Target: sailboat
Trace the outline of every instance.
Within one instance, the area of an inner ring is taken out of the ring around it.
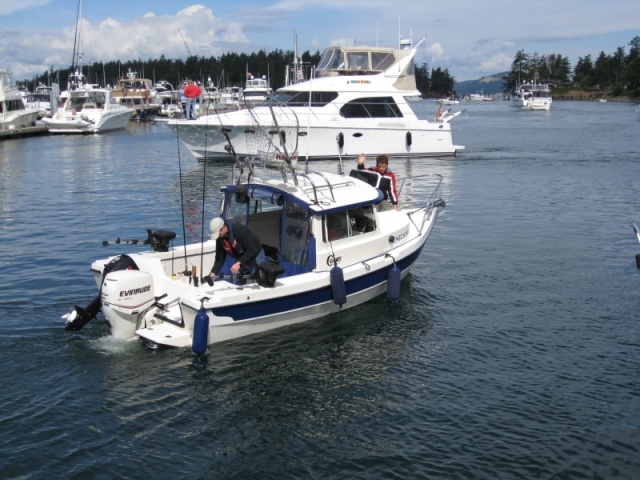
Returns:
[[[82,70],[82,0],[79,0],[72,65],[72,71],[69,76],[67,91],[60,94],[60,100],[64,105],[50,117],[42,120],[51,133],[97,133],[125,129],[135,110],[119,104],[116,102],[110,89],[100,88],[96,85],[86,83]]]

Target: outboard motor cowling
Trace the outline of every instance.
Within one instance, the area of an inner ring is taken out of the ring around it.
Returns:
[[[108,273],[104,279],[101,292],[102,310],[111,327],[112,335],[117,338],[130,338],[135,336],[135,331],[139,328],[138,319],[145,311],[155,303],[154,285],[152,275],[138,270],[121,270]]]

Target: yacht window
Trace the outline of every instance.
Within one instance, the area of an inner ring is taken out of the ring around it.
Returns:
[[[347,57],[348,63],[348,69],[355,70],[369,70],[369,63],[368,52],[351,52],[353,53],[348,53]]]
[[[308,106],[309,100],[309,92],[285,92],[278,92],[273,98],[274,101],[292,106]],[[318,92],[311,92],[311,106],[318,107],[322,107],[326,105],[337,98],[338,94],[335,92]]]
[[[22,110],[25,108],[22,100],[6,100],[6,109],[8,112],[11,111],[15,111]]]
[[[344,56],[344,52],[340,49],[327,49],[324,53],[318,65],[317,70],[324,70],[326,69],[331,70],[340,69],[344,68],[345,63]]]
[[[369,98],[362,98],[349,102],[343,106],[340,110],[341,115],[345,118],[401,118],[403,116],[392,97],[373,97]]]
[[[394,53],[371,52],[371,66],[372,70],[385,70],[391,66],[395,61]]]

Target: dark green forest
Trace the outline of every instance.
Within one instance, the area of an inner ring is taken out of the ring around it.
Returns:
[[[178,59],[168,59],[163,56],[157,59],[105,62],[97,62],[83,67],[83,72],[88,83],[113,86],[130,71],[136,72],[139,77],[148,78],[154,81],[166,80],[176,87],[184,80],[191,79],[206,84],[209,78],[219,87],[240,85],[244,85],[247,70],[255,76],[269,76],[272,86],[278,87],[284,85],[287,66],[293,62],[293,51],[275,50],[268,54],[263,49],[256,53],[246,54],[227,53],[219,57],[189,56],[186,60]],[[65,90],[72,68],[64,70],[49,70],[27,82],[27,87],[34,87],[41,83],[46,84],[57,83]],[[309,68],[316,65],[320,58],[320,51],[313,54],[306,50],[301,56],[304,67]]]
[[[154,81],[166,80],[176,87],[184,80],[190,78],[205,85],[209,78],[219,87],[243,85],[246,80],[246,71],[250,72],[255,76],[268,76],[273,87],[278,88],[285,85],[286,70],[293,61],[294,55],[293,51],[274,50],[268,54],[263,50],[256,53],[246,54],[228,53],[218,57],[189,56],[186,60],[178,59],[166,59],[163,55],[158,59],[139,60],[123,62],[117,61],[103,63],[98,62],[82,67],[87,82],[102,85],[115,85],[119,79],[124,78],[129,70],[136,72],[141,77],[148,78]],[[417,88],[425,95],[433,94],[446,95],[453,90],[454,79],[450,76],[448,71],[437,68],[430,71],[424,63],[421,67],[416,67],[416,78]],[[64,70],[50,70],[24,83],[29,90],[34,90],[40,83],[49,85],[53,82],[59,83],[61,89],[65,90],[72,68]],[[315,67],[320,60],[321,52],[312,53],[305,51],[300,57],[308,79],[308,70]]]
[[[624,47],[619,47],[613,54],[607,54],[602,50],[594,62],[590,55],[579,58],[576,64],[572,69],[569,59],[559,54],[543,55],[534,54],[530,55],[521,50],[517,52],[509,72],[502,77],[504,81],[503,89],[505,93],[513,91],[517,83],[535,80],[540,83],[548,83],[557,88],[574,88],[608,90],[612,96],[625,96],[636,97],[640,96],[640,37],[636,36],[629,43],[629,49],[627,53]]]
[[[205,84],[209,78],[219,87],[244,84],[247,71],[260,76],[265,75],[269,77],[273,88],[284,86],[286,70],[293,60],[293,51],[275,50],[269,53],[261,49],[256,53],[227,53],[219,57],[189,56],[186,60],[165,58],[129,61],[96,62],[82,68],[88,83],[113,86],[130,70],[153,81],[166,80],[175,86],[185,79],[190,78]],[[575,66],[571,66],[569,59],[559,54],[541,55],[537,53],[529,54],[520,49],[516,54],[510,70],[503,77],[503,92],[511,92],[518,82],[534,81],[551,84],[556,88],[607,89],[614,96],[624,95],[634,97],[640,96],[640,37],[634,37],[629,44],[629,51],[620,46],[612,55],[602,51],[594,61],[590,55],[580,57]],[[424,97],[431,97],[455,95],[454,88],[455,79],[447,69],[431,68],[424,63],[415,70],[417,87]],[[59,83],[61,89],[66,88],[71,69],[57,70],[51,69],[23,83],[32,91],[40,83],[49,85],[53,82]],[[321,55],[320,50],[313,53],[306,51],[300,56],[305,69],[309,70],[317,64]]]

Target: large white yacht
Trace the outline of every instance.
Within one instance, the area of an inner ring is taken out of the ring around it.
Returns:
[[[548,84],[540,84],[534,81],[529,83],[526,82],[516,87],[516,106],[521,106],[533,110],[542,110],[549,111],[552,103],[552,95]]]
[[[36,109],[25,106],[19,87],[12,82],[10,74],[5,71],[0,71],[0,130],[10,130],[27,127],[34,125],[40,112]]]
[[[297,151],[299,158],[318,159],[356,158],[360,153],[375,155],[383,153],[393,157],[452,156],[465,147],[452,144],[450,120],[459,114],[446,112],[433,121],[418,117],[412,107],[419,103],[412,101],[421,94],[416,88],[413,60],[419,46],[425,41],[423,37],[415,47],[402,48],[356,47],[330,47],[324,51],[313,78],[280,88],[270,101],[276,104],[284,104],[294,112],[293,121],[298,125],[282,125],[298,129]],[[178,121],[167,124],[198,160],[231,158],[230,142],[239,156],[249,156],[257,154],[252,148],[256,124],[262,124],[270,120],[271,112],[268,106],[255,106],[237,111],[201,116],[195,121]]]

